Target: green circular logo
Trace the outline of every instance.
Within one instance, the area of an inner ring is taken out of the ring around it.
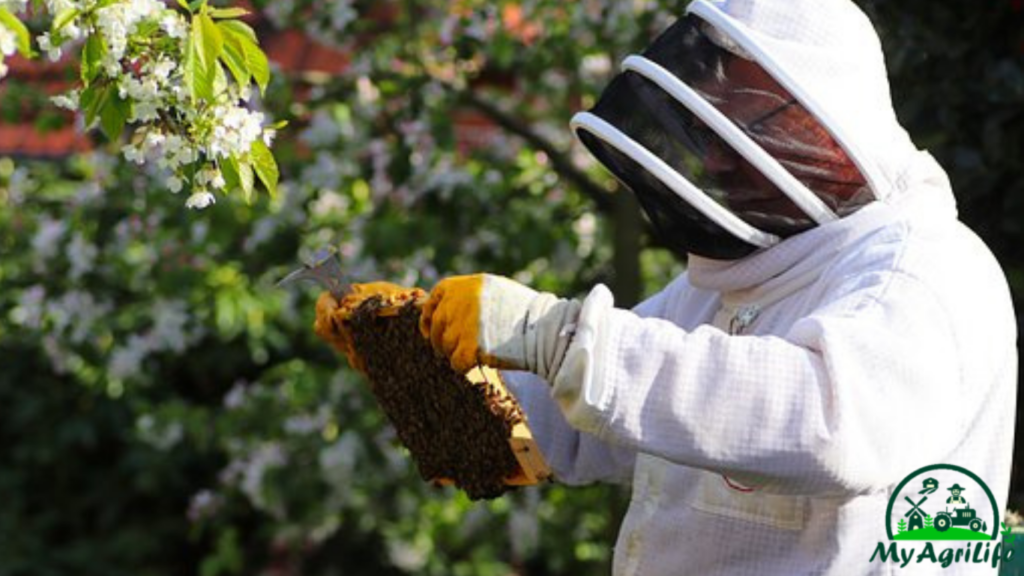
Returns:
[[[999,511],[996,499],[984,481],[974,473],[962,467],[950,464],[935,464],[920,468],[904,478],[896,488],[888,502],[885,521],[887,537],[891,540],[997,540],[999,536]]]

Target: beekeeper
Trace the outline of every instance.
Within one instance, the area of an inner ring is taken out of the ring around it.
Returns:
[[[848,0],[694,0],[683,16],[640,55],[630,56],[593,109],[573,117],[571,128],[591,153],[635,194],[663,242],[688,259],[688,271],[632,311],[616,308],[608,288],[598,285],[581,302],[540,293],[501,276],[477,275],[445,279],[434,288],[422,316],[421,330],[462,370],[481,362],[519,371],[506,374],[558,479],[569,484],[602,481],[632,483],[632,500],[614,551],[615,575],[840,574],[891,573],[892,565],[868,561],[877,543],[885,538],[886,504],[896,484],[921,466],[939,463],[960,465],[984,479],[1004,507],[1009,483],[1017,375],[1014,316],[1004,274],[983,243],[959,221],[947,176],[928,153],[916,149],[894,114],[879,39],[865,15]],[[975,568],[957,563],[942,574]]]

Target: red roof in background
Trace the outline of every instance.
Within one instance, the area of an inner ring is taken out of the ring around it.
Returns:
[[[313,72],[334,75],[340,74],[347,70],[351,59],[347,53],[316,42],[298,31],[290,30],[270,33],[260,40],[269,60],[278,64],[282,71],[301,74]]]

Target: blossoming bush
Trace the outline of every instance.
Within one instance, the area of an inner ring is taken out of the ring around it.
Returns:
[[[277,163],[269,147],[280,124],[268,126],[263,113],[251,109],[254,85],[263,93],[269,80],[269,65],[252,28],[238,18],[249,13],[241,8],[214,8],[205,0],[179,1],[176,9],[158,0],[45,0],[44,4],[52,19],[49,29],[35,38],[40,48],[52,60],[58,60],[68,48],[79,51],[81,86],[54,98],[55,105],[83,113],[86,127],[99,126],[109,139],[117,142],[128,125],[131,140],[121,148],[126,159],[139,164],[153,161],[163,172],[163,187],[175,193],[188,188],[187,207],[201,209],[215,202],[215,193],[239,189],[250,203],[257,180],[273,195],[279,178]],[[4,0],[0,5],[0,77],[5,70],[1,58],[17,51],[28,58],[33,55],[30,32],[14,15],[25,10],[25,0]]]

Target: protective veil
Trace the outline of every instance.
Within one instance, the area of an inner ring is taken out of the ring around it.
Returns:
[[[944,569],[925,563],[905,567],[869,559],[885,535],[886,502],[901,479],[920,467],[943,462],[965,467],[984,479],[1003,507],[1007,495],[1013,442],[1017,369],[1014,316],[1005,277],[987,248],[958,221],[948,179],[929,154],[916,150],[892,111],[881,48],[869,20],[848,0],[694,0],[684,21],[621,75],[594,110],[574,123],[577,133],[637,194],[652,217],[689,257],[687,272],[632,311],[615,308],[609,290],[599,285],[584,300],[573,339],[550,385],[525,372],[506,374],[549,463],[562,482],[631,482],[633,495],[615,547],[614,574],[631,576],[976,573],[977,565],[959,563]],[[726,143],[756,171],[743,168],[742,182],[708,172],[708,157]],[[796,106],[818,119],[798,139],[772,133],[770,117],[794,113]],[[688,53],[695,48],[716,67],[711,76],[685,70],[699,65],[671,55],[675,41]],[[747,92],[728,79],[760,74],[758,68],[775,80],[767,94]],[[758,114],[726,104],[731,97],[759,101]],[[687,85],[703,99],[676,95],[677,84]],[[725,123],[700,102],[704,100],[729,120]],[[746,202],[756,192],[771,202]],[[739,132],[756,145],[744,150]],[[799,155],[801,145],[824,141]],[[675,83],[647,61],[668,70]],[[770,174],[771,159],[784,169]]]
[[[837,103],[820,104],[820,98],[844,97],[843,108],[868,110],[879,101],[873,90],[888,85],[842,64],[850,57],[841,51],[870,48],[844,44],[845,38],[829,38],[821,53],[773,48],[774,39],[763,31],[747,28],[708,2],[695,2],[685,16],[661,35],[642,55],[629,56],[622,64],[623,72],[612,81],[593,110],[577,114],[570,123],[580,141],[636,195],[663,242],[675,251],[722,259],[739,258],[819,224],[831,222],[884,195],[885,175],[857,155],[856,133],[892,125],[892,118],[881,118],[865,127],[845,126],[827,112]],[[773,8],[751,4],[731,11],[747,11],[761,22],[793,23],[783,5]],[[810,74],[821,58],[831,61],[830,65]],[[840,87],[854,88],[849,92],[835,92]]]

